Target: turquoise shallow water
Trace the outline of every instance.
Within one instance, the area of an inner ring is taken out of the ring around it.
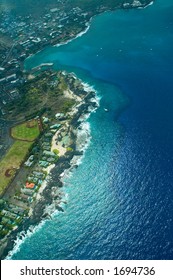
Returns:
[[[83,36],[64,46],[48,48],[26,61],[26,68],[33,67],[44,62],[53,62],[56,69],[64,69],[75,72],[78,76],[95,87],[101,97],[100,106],[96,113],[92,114],[89,120],[91,132],[91,141],[80,166],[73,172],[71,177],[65,179],[64,191],[68,196],[68,203],[65,207],[65,213],[55,213],[53,219],[44,223],[40,228],[23,241],[22,245],[13,254],[12,259],[173,259],[173,239],[172,235],[173,227],[172,221],[173,195],[172,185],[173,179],[173,150],[172,146],[173,136],[172,116],[173,112],[172,54],[173,40],[173,6],[170,0],[163,1],[158,0],[154,5],[142,10],[119,11],[108,13],[95,17],[88,32]],[[108,108],[108,112],[104,112],[104,108]],[[55,185],[57,179],[54,175]]]

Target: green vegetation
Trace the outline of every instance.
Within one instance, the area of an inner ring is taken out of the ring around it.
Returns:
[[[63,76],[61,76],[59,80],[59,90],[62,91],[67,90],[68,87]]]
[[[1,230],[0,233],[0,237],[2,238],[8,234],[9,230]]]
[[[5,201],[2,199],[0,199],[0,210],[2,210],[3,209],[5,205]],[[1,211],[0,213],[0,218],[1,216]]]
[[[16,141],[11,147],[5,156],[0,162],[0,172],[1,176],[0,183],[0,195],[2,195],[8,185],[14,177],[21,164],[24,160],[28,153],[30,146],[31,148],[32,142]]]
[[[59,150],[57,149],[55,149],[53,150],[54,154],[58,155],[59,154]]]
[[[72,152],[73,150],[73,148],[69,147],[68,146],[66,150],[68,151],[66,152]]]
[[[26,141],[33,141],[39,136],[40,132],[38,122],[37,120],[33,120],[26,122],[16,126],[11,129],[11,135],[14,139]]]
[[[66,113],[69,111],[70,111],[71,107],[75,104],[75,101],[72,99],[64,99],[64,105],[63,103],[62,107],[61,111],[62,110],[61,112]]]
[[[61,73],[54,74],[50,71],[46,71],[41,74],[33,79],[27,82],[19,88],[21,98],[15,102],[8,103],[5,108],[8,113],[8,119],[13,120],[22,121],[40,116],[45,112],[49,113],[49,117],[53,116],[57,111],[64,113],[68,112],[73,105],[74,105],[76,100],[69,98],[65,97],[64,91],[69,88],[68,81],[67,83]]]

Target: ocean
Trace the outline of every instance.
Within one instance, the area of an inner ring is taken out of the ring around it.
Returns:
[[[25,65],[26,70],[45,62],[54,62],[54,69],[63,69],[73,72],[85,82],[93,86],[100,98],[100,105],[96,112],[91,114],[84,124],[84,129],[90,132],[86,150],[79,166],[64,177],[64,185],[63,190],[67,204],[63,204],[64,213],[55,212],[51,219],[43,222],[31,232],[24,234],[17,240],[15,248],[11,253],[10,259],[53,259],[75,260],[112,259],[173,259],[173,130],[173,57],[172,53],[173,45],[173,5],[171,0],[156,0],[153,5],[143,9],[120,10],[113,12],[107,12],[94,18],[88,31],[82,36],[65,45],[46,48],[41,52],[27,60]],[[56,187],[56,176],[53,181]]]

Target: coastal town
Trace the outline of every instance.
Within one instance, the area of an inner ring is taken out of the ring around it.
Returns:
[[[74,38],[80,33],[85,31],[89,25],[91,18],[95,15],[111,9],[120,8],[130,8],[143,7],[151,1],[138,1],[136,0],[127,2],[125,1],[116,1],[110,8],[105,5],[95,5],[93,10],[82,7],[76,6],[77,7],[65,6],[68,1],[58,0],[56,4],[52,6],[52,8],[46,6],[43,8],[40,16],[32,14],[18,14],[12,11],[5,9],[0,10],[0,93],[0,116],[2,123],[0,125],[0,137],[1,141],[0,148],[0,155],[3,154],[3,150],[7,149],[8,147],[5,135],[6,135],[6,128],[2,121],[8,118],[8,111],[5,110],[5,105],[11,102],[14,102],[21,98],[19,91],[19,88],[26,83],[27,79],[24,73],[24,63],[25,59],[46,47],[52,45],[62,44]]]
[[[62,212],[61,202],[66,203],[62,189],[62,182],[61,177],[65,169],[69,169],[72,158],[81,156],[84,152],[76,146],[78,132],[81,128],[81,122],[80,118],[97,107],[96,94],[92,88],[87,86],[72,73],[54,70],[51,63],[40,65],[27,72],[24,68],[25,59],[46,47],[52,45],[62,44],[75,37],[86,30],[92,17],[97,14],[108,10],[108,7],[103,5],[97,6],[95,10],[86,10],[78,6],[71,8],[64,8],[64,0],[59,0],[52,8],[45,6],[43,13],[38,17],[31,14],[16,14],[7,10],[0,10],[0,126],[0,172],[1,176],[0,185],[0,254],[3,259],[12,247],[18,232],[27,229],[31,225],[35,225],[44,218],[48,218],[49,214],[45,210],[45,205],[54,203],[56,209]],[[131,8],[142,7],[146,5],[146,1],[135,1],[129,3],[120,1],[115,8]],[[58,165],[57,178],[57,186],[51,185],[50,171]]]
[[[40,85],[44,80],[46,74],[46,82],[51,84],[51,91],[43,98],[46,98],[46,105],[52,104],[52,107],[42,106],[37,116],[33,115],[34,107],[30,110],[30,114],[23,114],[25,121],[20,120],[20,107],[16,106],[14,110],[11,110],[11,119],[15,115],[17,123],[10,129],[10,133],[13,143],[3,157],[0,163],[1,180],[0,185],[1,198],[0,202],[1,212],[1,225],[0,229],[1,241],[1,245],[6,247],[7,237],[10,241],[9,235],[13,232],[13,236],[18,230],[18,226],[25,230],[25,225],[37,224],[42,219],[51,215],[45,212],[45,206],[55,202],[55,210],[64,211],[60,204],[64,195],[60,189],[62,185],[61,176],[65,170],[71,167],[70,162],[72,158],[81,156],[84,153],[76,147],[77,132],[81,124],[80,117],[97,107],[95,99],[95,93],[92,88],[88,89],[85,85],[72,74],[64,72],[55,72],[50,70],[37,76],[37,86],[33,88],[38,89]],[[54,166],[58,167],[56,187],[50,184],[45,188],[49,179],[49,174]],[[29,101],[28,108],[31,106],[31,101]],[[37,91],[34,96],[37,97]],[[33,76],[33,83],[35,79]]]

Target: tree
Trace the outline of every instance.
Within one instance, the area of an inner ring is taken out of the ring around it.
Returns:
[[[53,149],[53,151],[57,156],[59,154],[59,150],[57,149]]]

